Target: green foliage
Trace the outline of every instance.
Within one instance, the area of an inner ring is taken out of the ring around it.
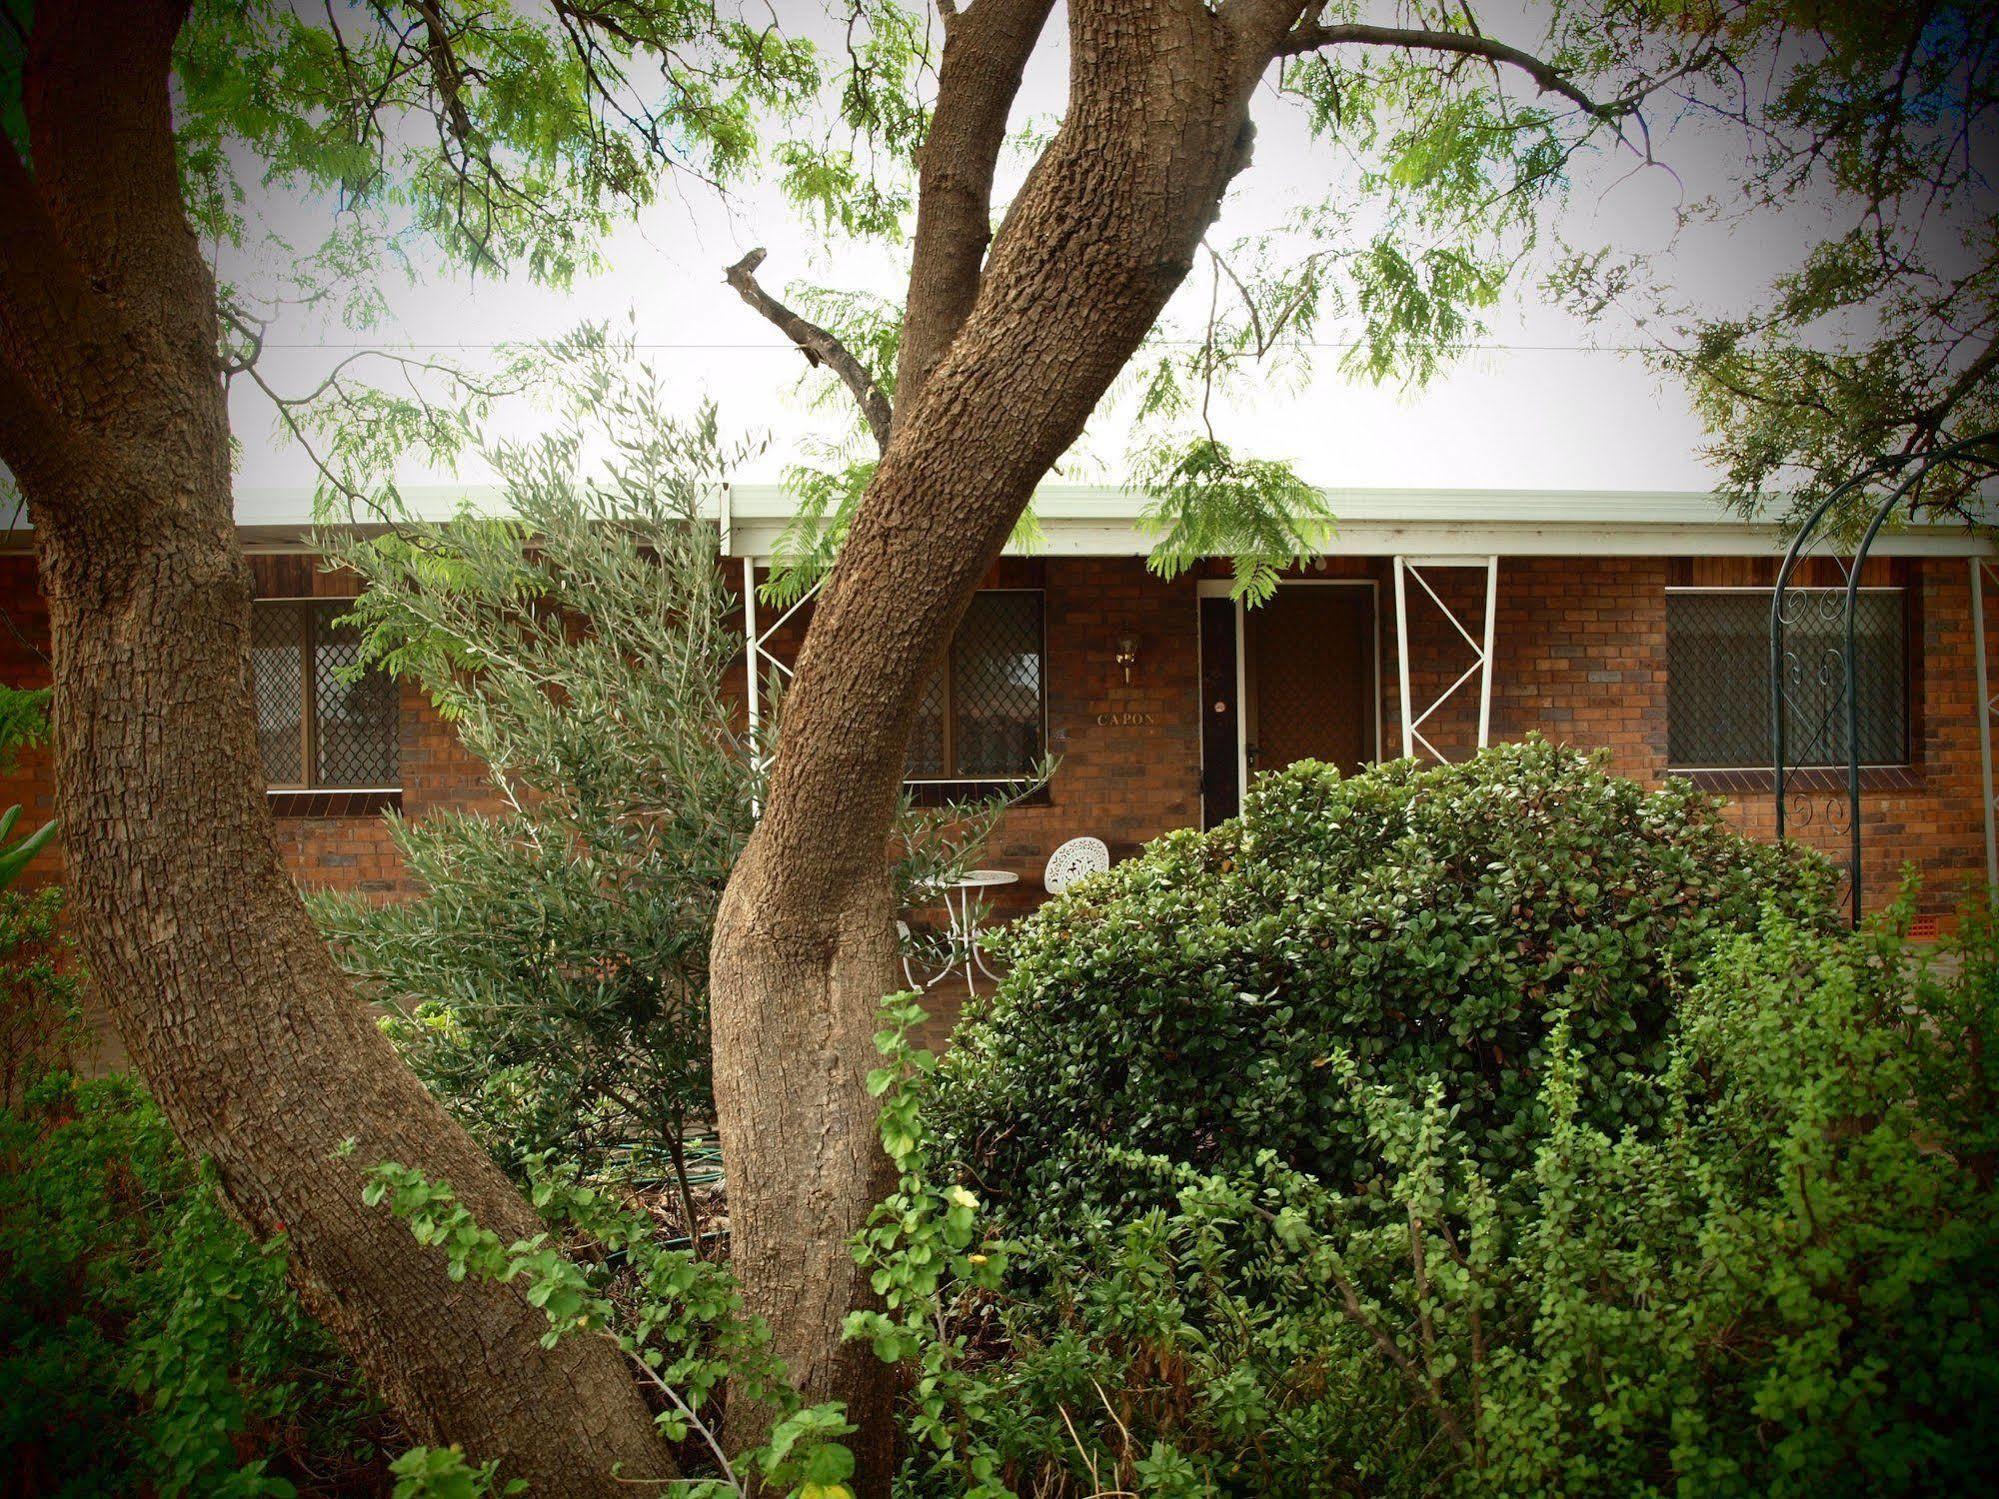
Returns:
[[[1831,875],[1816,857],[1747,840],[1726,827],[1717,801],[1676,780],[1650,793],[1580,753],[1529,739],[1447,767],[1397,762],[1351,777],[1308,763],[1262,779],[1246,797],[1243,816],[1212,831],[1171,833],[1137,857],[1051,901],[999,941],[1014,966],[986,1007],[972,1011],[939,1073],[938,1116],[954,1150],[1010,1220],[1054,1224],[1103,1207],[1157,1201],[1157,1190],[1105,1154],[1113,1147],[1210,1170],[1245,1166],[1265,1151],[1342,1189],[1366,1183],[1365,1124],[1331,1054],[1347,1047],[1365,1080],[1412,1089],[1440,1077],[1460,1127],[1493,1165],[1517,1164],[1532,1133],[1551,1028],[1566,1014],[1587,1077],[1586,1118],[1605,1127],[1657,1124],[1662,1100],[1643,1079],[1663,1063],[1675,997],[1718,936],[1752,927],[1765,900],[1802,919],[1826,920]]]
[[[711,1113],[707,1013],[709,940],[718,900],[749,833],[770,743],[750,744],[727,684],[742,647],[740,605],[719,562],[709,503],[729,459],[710,409],[683,423],[666,414],[654,371],[599,327],[518,356],[561,425],[531,443],[473,437],[502,485],[502,511],[432,526],[406,520],[374,539],[331,530],[320,538],[329,561],[352,568],[367,586],[352,608],[367,661],[420,685],[488,773],[504,812],[439,811],[415,823],[393,818],[390,833],[419,896],[390,904],[356,893],[316,895],[313,908],[349,971],[390,1011],[389,1034],[427,1084],[503,1162],[550,1150],[596,1174],[633,1145],[635,1164],[675,1182],[690,1220],[684,1138]],[[896,877],[905,892],[962,866],[982,843],[1000,803],[902,815]]]
[[[496,1495],[512,1495],[526,1492],[528,1487],[524,1480],[499,1481],[497,1459],[475,1466],[467,1461],[461,1449],[454,1445],[442,1448],[416,1447],[398,1457],[389,1468],[395,1480],[391,1499],[484,1499]]]
[[[0,813],[0,891],[12,884],[35,856],[52,841],[58,826],[53,820],[10,844],[5,841],[11,837],[22,810],[18,803]]]
[[[253,160],[262,178],[305,194],[338,193],[343,213],[366,225],[380,249],[421,236],[474,268],[522,265],[539,278],[560,282],[591,262],[592,243],[620,213],[650,201],[677,169],[726,182],[755,162],[758,114],[799,107],[819,83],[812,47],[696,0],[647,0],[564,12],[519,3],[423,6],[402,17],[385,8],[343,3],[320,10],[268,1],[196,5],[176,48],[185,199],[203,231],[240,241],[248,233],[242,163]]]
[[[1287,1167],[1269,1151],[1223,1174],[1160,1158],[1128,1161],[1178,1188],[1169,1205],[1012,1244],[996,1282],[971,1202],[930,1177],[922,1059],[908,1054],[901,1003],[891,1004],[883,1136],[907,1175],[861,1243],[891,1311],[855,1322],[884,1355],[910,1364],[910,1494],[1321,1494],[1915,1495],[1973,1488],[1999,1454],[1983,1413],[1999,1388],[1992,1320],[1999,1299],[1998,1113],[1984,1063],[1999,1027],[1999,944],[1985,911],[1967,912],[1960,942],[1933,961],[1887,929],[1851,940],[1769,911],[1753,930],[1724,934],[1683,1001],[1681,1030],[1647,1076],[1664,1102],[1655,1128],[1591,1123],[1589,1064],[1565,1006],[1547,1035],[1527,1134],[1513,1162],[1495,1166],[1440,1079],[1373,1082],[1357,1050],[1338,1046],[1327,1063],[1355,1099],[1368,1186],[1352,1191]]]
[[[327,556],[358,571],[367,587],[353,608],[366,659],[423,687],[468,751],[486,765],[503,813],[445,812],[391,830],[419,898],[385,905],[364,895],[324,894],[314,908],[347,967],[391,1010],[390,1033],[417,1071],[503,1160],[552,1148],[600,1169],[611,1150],[632,1141],[678,1177],[689,1119],[708,1112],[707,947],[716,903],[752,822],[753,766],[723,686],[740,641],[703,503],[725,460],[710,412],[683,425],[660,414],[646,373],[630,369],[598,338],[583,336],[551,351],[549,384],[591,417],[531,443],[491,442],[487,455],[504,487],[505,518],[468,515],[444,526],[405,525],[375,540],[328,533]],[[599,440],[609,452],[585,478],[583,447]]]
[[[47,710],[52,695],[50,688],[22,689],[0,684],[0,771],[12,770],[17,752],[22,748],[46,742],[48,734]]]
[[[853,1499],[844,1482],[853,1473],[853,1454],[837,1439],[853,1431],[836,1405],[806,1406],[788,1382],[761,1322],[748,1316],[728,1270],[660,1244],[655,1221],[643,1211],[622,1206],[602,1189],[583,1184],[574,1166],[532,1162],[532,1199],[552,1231],[507,1244],[477,1222],[448,1186],[392,1161],[372,1167],[363,1199],[370,1205],[386,1205],[420,1243],[442,1251],[450,1278],[524,1283],[526,1299],[547,1316],[546,1347],[567,1336],[606,1337],[616,1344],[663,1406],[655,1420],[690,1476],[677,1490],[698,1499],[746,1494],[752,1472],[764,1491],[815,1499]],[[763,1445],[726,1451],[717,1412],[726,1386],[728,1396],[773,1408],[778,1414]],[[432,1453],[422,1463],[457,1479],[452,1459]]]
[[[794,511],[774,547],[772,573],[759,594],[762,600],[778,608],[788,608],[808,596],[831,570],[878,466],[878,458],[859,458],[818,466],[798,464],[786,474],[786,487],[794,502]]]
[[[45,1073],[68,1065],[72,1054],[87,1038],[81,1003],[83,972],[73,941],[63,929],[64,894],[58,886],[47,886],[28,894],[0,889],[0,1104],[16,1106]]]
[[[29,1492],[75,1494],[147,1491],[165,1495],[274,1496],[330,1491],[361,1480],[375,1458],[380,1421],[351,1369],[303,1313],[285,1281],[283,1239],[259,1246],[226,1215],[211,1183],[187,1159],[156,1110],[130,1078],[78,1083],[58,1072],[39,1081],[21,1106],[0,1116],[0,1345],[0,1439]]]
[[[24,690],[0,685],[0,773],[12,768],[19,748],[45,742],[48,733],[47,710],[51,690],[45,688]],[[23,809],[17,804],[0,813],[0,891],[11,885],[34,856],[53,839],[57,828],[53,820],[10,846],[6,843]]]
[[[1147,565],[1162,576],[1172,577],[1210,556],[1228,556],[1234,568],[1233,596],[1261,604],[1274,595],[1281,570],[1302,565],[1320,552],[1334,530],[1334,518],[1320,490],[1300,478],[1289,465],[1268,460],[1241,459],[1213,438],[1198,438],[1176,450],[1157,450],[1140,462],[1139,477],[1150,500],[1140,523],[1158,536]]]
[[[1751,128],[1732,134],[1727,146],[1742,155],[1737,181],[1684,208],[1690,243],[1651,257],[1579,252],[1554,276],[1554,288],[1588,316],[1613,312],[1645,332],[1657,368],[1684,380],[1713,439],[1708,454],[1726,474],[1723,490],[1745,508],[1795,520],[1839,483],[1886,459],[1891,463],[1999,425],[1999,365],[1989,338],[1964,332],[1988,327],[1999,302],[1999,216],[1994,213],[1990,161],[1972,144],[1989,138],[1999,99],[1999,35],[1992,9],[1978,0],[1946,0],[1921,6],[1874,3],[1811,8],[1769,3],[1715,9],[1722,48],[1737,55],[1763,44]],[[1803,248],[1769,283],[1722,306],[1706,305],[1676,289],[1670,260],[1719,223],[1738,230],[1759,220],[1776,222]],[[1929,471],[1914,494],[1937,513],[1981,513],[1980,488],[1999,467],[1999,453],[1981,450]],[[1852,500],[1850,525],[1886,497],[1879,487]],[[1799,26],[1780,49],[1774,32]]]
[[[781,171],[780,185],[786,197],[809,219],[823,229],[860,237],[890,238],[898,234],[911,205],[906,189],[888,185],[871,173],[853,151],[816,149],[798,142],[784,142],[772,153]]]
[[[968,1429],[988,1419],[986,1384],[967,1364],[972,1332],[964,1322],[967,1311],[999,1287],[1006,1270],[1008,1245],[990,1239],[977,1222],[979,1199],[962,1185],[944,1183],[936,1176],[918,1081],[934,1071],[936,1057],[909,1039],[925,1015],[917,996],[902,993],[885,999],[876,1043],[885,1063],[868,1078],[869,1093],[882,1099],[880,1138],[898,1173],[898,1187],[874,1208],[855,1245],[856,1261],[871,1272],[871,1285],[882,1307],[850,1313],[844,1328],[847,1338],[866,1341],[884,1362],[909,1364],[909,1394],[903,1424],[911,1445],[911,1469],[966,1499],[993,1499],[1011,1492],[1000,1483],[998,1452]],[[944,1331],[955,1318],[962,1326]]]

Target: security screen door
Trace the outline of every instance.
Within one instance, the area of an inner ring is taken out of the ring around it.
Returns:
[[[1203,825],[1211,827],[1238,814],[1243,766],[1252,775],[1308,758],[1322,760],[1351,773],[1379,757],[1376,591],[1371,581],[1290,581],[1280,585],[1273,600],[1248,608],[1223,595],[1225,584],[1204,584],[1200,605]]]
[[[1376,758],[1376,662],[1373,587],[1362,585],[1302,582],[1280,586],[1272,601],[1245,611],[1245,728],[1251,774],[1277,769],[1301,759],[1318,759],[1351,773]]]

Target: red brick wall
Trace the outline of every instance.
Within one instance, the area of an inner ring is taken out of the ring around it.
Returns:
[[[1045,589],[1049,746],[1062,762],[1043,803],[1014,808],[1003,821],[985,862],[1022,874],[1023,886],[995,904],[1005,911],[1030,901],[1048,852],[1067,837],[1091,833],[1123,853],[1163,831],[1199,823],[1200,721],[1196,579],[1158,580],[1136,559],[1053,558],[1002,563],[991,583]],[[1665,590],[1670,583],[1766,582],[1767,563],[1654,559],[1503,558],[1500,567],[1491,732],[1508,739],[1536,729],[1555,741],[1611,749],[1614,768],[1653,783],[1666,772]],[[1908,775],[1864,793],[1869,901],[1884,899],[1905,860],[1925,873],[1928,908],[1947,911],[1963,878],[1982,872],[1983,853],[1967,566],[1960,558],[1886,565],[1914,592],[1918,666],[1913,676],[1915,764]],[[405,888],[379,817],[277,819],[278,843],[302,882],[394,895]],[[482,772],[416,691],[403,691],[401,750],[404,813],[415,818],[438,808],[494,805]],[[46,621],[28,558],[0,557],[0,677],[19,686],[46,683]],[[1422,591],[1411,584],[1411,698],[1425,706],[1470,660],[1469,650]],[[1379,604],[1381,718],[1384,754],[1401,752],[1392,572],[1384,559],[1333,559],[1307,576],[1375,579]],[[343,595],[353,585],[298,558],[254,558],[260,596]],[[52,815],[47,751],[32,750],[0,785],[0,802],[25,801],[25,820]],[[1476,678],[1425,725],[1434,744],[1455,756],[1475,741]],[[1483,572],[1447,570],[1429,576],[1476,636],[1482,626]],[[1752,785],[1731,813],[1750,832],[1769,833],[1769,795]],[[1115,660],[1115,641],[1135,635],[1139,654],[1128,685]],[[777,648],[788,659],[808,614],[802,611]],[[43,856],[36,873],[56,873],[56,856]]]
[[[0,683],[23,689],[46,687],[50,683],[48,609],[39,592],[34,561],[27,555],[0,555]],[[22,750],[12,771],[0,776],[0,809],[19,803],[23,808],[15,836],[40,827],[54,815],[54,790],[50,748],[45,745]],[[61,849],[52,843],[29,864],[23,879],[36,884],[60,877]]]
[[[1045,565],[1048,743],[1060,762],[1044,803],[1011,809],[998,831],[988,863],[1020,873],[1033,894],[1048,854],[1066,839],[1084,834],[1101,838],[1121,855],[1168,829],[1198,825],[1200,818],[1200,695],[1197,590],[1192,576],[1165,582],[1148,573],[1140,559],[1050,559]],[[1137,658],[1128,684],[1116,660],[1116,641],[1127,634],[1137,639]]]
[[[1080,831],[1127,843],[1198,821],[1198,718],[1194,588],[1149,578],[1138,563],[1052,559],[1048,563],[1051,742],[1068,756],[1051,792],[1051,807],[1016,810],[1002,828],[996,862],[1029,873],[1061,837]],[[1761,560],[1527,558],[1500,560],[1491,727],[1495,741],[1537,731],[1555,742],[1610,750],[1612,768],[1653,785],[1667,772],[1666,588],[1671,584],[1769,584],[1772,567]],[[1906,774],[1871,777],[1862,799],[1868,902],[1876,906],[1891,895],[1907,862],[1924,875],[1926,910],[1950,911],[1965,877],[1982,875],[1984,861],[1968,567],[1962,559],[1884,562],[1866,581],[1898,582],[1913,590],[1917,645],[1911,690],[1916,762]],[[1424,590],[1410,580],[1411,700],[1419,714],[1473,661],[1471,649]],[[1382,747],[1389,758],[1402,752],[1392,569],[1384,559],[1332,559],[1308,577],[1373,577],[1378,585]],[[1090,728],[1097,700],[1115,696],[1108,643],[1130,626],[1146,639],[1133,683],[1156,722],[1142,735]],[[1454,758],[1476,745],[1478,686],[1475,675],[1422,726],[1436,747]],[[1476,638],[1482,633],[1485,581],[1483,569],[1446,569],[1425,575]],[[1730,815],[1747,831],[1768,837],[1774,821],[1764,779],[1757,776],[1715,786],[1735,793]],[[1844,857],[1844,836],[1826,827],[1821,795],[1814,823],[1793,832]],[[1108,610],[1070,602],[1078,592],[1108,597]],[[1079,628],[1085,639],[1064,645],[1065,628]],[[1987,645],[1999,664],[1999,633]]]
[[[274,838],[295,876],[308,888],[343,888],[390,896],[409,891],[379,811],[350,816],[273,818]],[[480,763],[461,749],[453,731],[440,720],[420,691],[405,685],[400,694],[399,749],[403,812],[413,818],[443,807],[488,807],[496,805]],[[0,556],[0,681],[19,687],[47,685],[48,616],[29,556]],[[250,559],[258,598],[349,597],[356,589],[351,575],[325,573],[314,558],[294,554],[258,554]],[[0,779],[0,807],[23,802],[22,828],[54,816],[54,785],[48,748],[24,751],[16,770]],[[61,877],[60,841],[31,864],[28,879],[39,881]]]

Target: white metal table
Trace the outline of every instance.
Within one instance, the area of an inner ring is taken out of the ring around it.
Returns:
[[[974,869],[941,887],[941,897],[949,919],[950,955],[946,965],[937,978],[941,980],[962,966],[969,992],[976,995],[974,968],[996,983],[998,977],[984,962],[979,943],[979,910],[974,898],[981,892],[1017,883],[1020,876],[1009,871],[993,869]]]

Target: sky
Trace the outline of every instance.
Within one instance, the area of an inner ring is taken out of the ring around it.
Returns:
[[[306,390],[355,346],[385,345],[481,363],[496,342],[558,335],[583,320],[632,318],[638,342],[661,372],[673,402],[715,401],[725,430],[770,441],[734,478],[771,481],[816,437],[835,436],[843,418],[810,409],[797,388],[802,359],[722,284],[721,270],[755,245],[771,252],[760,276],[774,292],[795,280],[862,287],[899,298],[904,253],[899,245],[846,246],[835,253],[772,192],[753,182],[721,196],[701,186],[671,191],[607,242],[604,269],[559,292],[519,277],[475,279],[428,267],[419,284],[388,287],[389,321],[360,334],[299,314],[282,316],[269,332],[260,370],[280,390]],[[1375,387],[1339,372],[1336,327],[1301,384],[1226,394],[1217,407],[1217,433],[1244,452],[1292,461],[1306,478],[1326,486],[1708,490],[1717,478],[1701,455],[1702,431],[1682,392],[1627,351],[1633,329],[1585,324],[1550,305],[1529,273],[1490,320],[1489,335],[1422,391]],[[1806,225],[1706,226],[1676,236],[1680,206],[1723,182],[1728,142],[1687,131],[1665,131],[1657,150],[1668,166],[1635,171],[1633,159],[1611,151],[1582,159],[1556,225],[1570,240],[1654,253],[1676,246],[1666,263],[1674,282],[1719,305],[1740,300],[1795,254]],[[1337,190],[1343,165],[1310,138],[1292,109],[1266,91],[1258,100],[1255,160],[1233,188],[1215,235],[1221,242],[1278,221],[1292,208]],[[246,381],[235,384],[231,415],[240,445],[239,488],[307,489],[315,476],[309,456],[278,436],[270,404]],[[1061,107],[1065,70],[1059,9],[1017,104],[1014,123],[1051,119]],[[1106,483],[1119,478],[1129,415],[1114,399],[1100,412],[1067,476]],[[298,240],[324,221],[325,206],[267,193],[251,212]],[[1488,32],[1529,45],[1540,35],[1531,0],[1483,8]],[[775,0],[782,21],[809,34],[823,23],[821,6]],[[1181,311],[1206,301],[1206,280],[1197,274],[1181,297]],[[999,198],[1011,192],[1026,164],[1023,156],[1004,165]],[[403,477],[414,483],[451,477],[410,464]],[[469,483],[485,477],[475,462],[460,475]]]

